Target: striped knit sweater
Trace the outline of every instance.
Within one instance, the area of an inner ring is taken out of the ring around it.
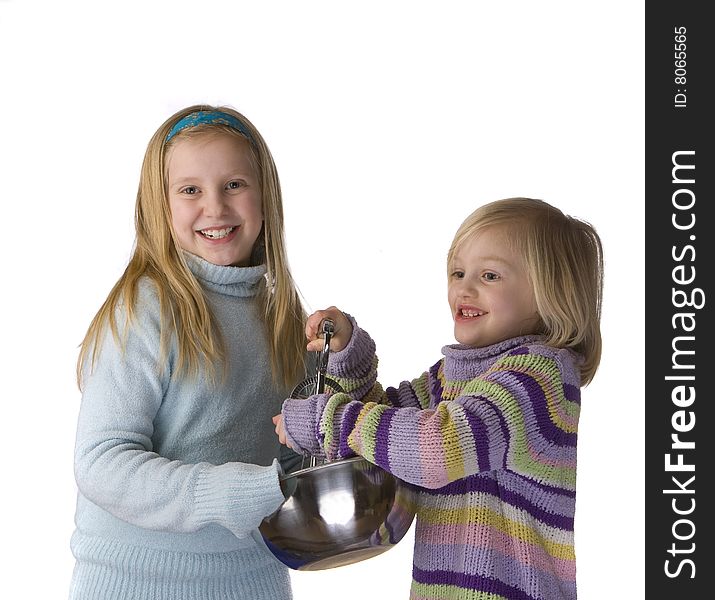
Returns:
[[[354,323],[354,333],[346,349],[330,356],[329,371],[347,393],[315,395],[308,400],[287,399],[283,407],[284,423],[290,447],[334,459],[359,454],[403,480],[418,486],[411,598],[450,600],[572,600],[576,599],[574,536],[577,425],[580,408],[579,357],[570,351],[546,346],[535,336],[517,338],[479,349],[454,344],[443,348],[444,357],[420,377],[384,391],[376,379],[377,360],[372,339]]]

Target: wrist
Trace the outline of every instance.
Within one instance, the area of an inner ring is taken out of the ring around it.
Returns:
[[[285,400],[282,407],[283,425],[287,445],[300,454],[317,456],[322,453],[321,447],[316,435],[317,413],[317,396],[313,396],[307,399],[298,399],[290,398]]]
[[[366,365],[369,367],[375,354],[375,343],[366,331],[359,327],[355,319],[347,313],[344,313],[347,318],[350,322],[352,329],[351,336],[344,348],[339,351],[333,352],[329,355],[328,364],[328,371],[338,377],[343,378],[350,378],[362,375]]]

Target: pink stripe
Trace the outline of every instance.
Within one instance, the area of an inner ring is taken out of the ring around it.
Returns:
[[[567,581],[575,581],[575,560],[562,559],[549,555],[542,547],[508,536],[501,531],[493,527],[478,524],[466,525],[426,525],[422,524],[417,533],[416,544],[430,544],[440,546],[449,546],[456,543],[465,544],[475,548],[483,547],[495,550],[523,564],[527,564],[542,571],[552,573],[555,577]],[[523,559],[528,556],[528,563]],[[488,543],[478,543],[482,541]]]
[[[419,438],[419,445],[420,463],[422,467],[421,480],[428,487],[434,487],[440,484],[445,485],[448,481],[446,465],[444,460],[445,456],[442,443],[442,434],[439,428],[439,423],[435,416],[435,410],[425,410],[419,412],[418,417],[417,430]]]
[[[531,459],[537,463],[557,467],[561,467],[576,468],[576,458],[570,460],[562,461],[555,459],[549,459],[545,456],[538,453],[533,449],[530,443],[527,443],[528,451]]]

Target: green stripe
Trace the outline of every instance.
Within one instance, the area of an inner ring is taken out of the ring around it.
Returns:
[[[413,581],[412,585],[411,596],[423,596],[435,600],[509,600],[502,595],[467,589],[452,585],[442,584],[424,584]]]
[[[464,395],[482,395],[492,400],[499,409],[507,422],[511,438],[508,460],[510,468],[521,474],[529,475],[543,482],[548,482],[575,489],[576,479],[576,467],[556,466],[547,465],[533,459],[529,451],[524,416],[515,396],[501,385],[485,379],[477,378],[468,383],[463,390]],[[526,372],[536,363],[546,362],[548,369],[558,377],[558,369],[553,359],[537,356],[540,360],[535,362],[534,355],[517,355],[503,358],[495,363],[485,374],[487,378],[490,373],[511,370]],[[532,448],[537,457],[541,448]]]

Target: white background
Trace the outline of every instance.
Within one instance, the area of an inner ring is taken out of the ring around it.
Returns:
[[[0,0],[0,180],[2,184],[2,288],[0,317],[3,414],[3,597],[65,598],[74,563],[69,548],[75,500],[72,455],[79,396],[73,377],[78,347],[89,321],[128,261],[133,239],[133,210],[141,160],[150,135],[173,111],[195,102],[230,104],[254,121],[273,152],[283,184],[288,248],[292,268],[309,311],[334,303],[354,315],[377,341],[383,384],[416,376],[440,357],[440,346],[453,341],[446,297],[445,255],[455,229],[476,206],[493,199],[521,195],[544,199],[596,225],[605,245],[606,283],[603,319],[604,351],[600,372],[583,394],[580,431],[576,535],[579,600],[643,598],[644,575],[643,480],[644,3],[604,0],[597,3],[549,2],[243,1],[83,3]],[[293,573],[295,599],[407,598],[411,573],[412,532],[396,548],[366,562],[318,573]]]

